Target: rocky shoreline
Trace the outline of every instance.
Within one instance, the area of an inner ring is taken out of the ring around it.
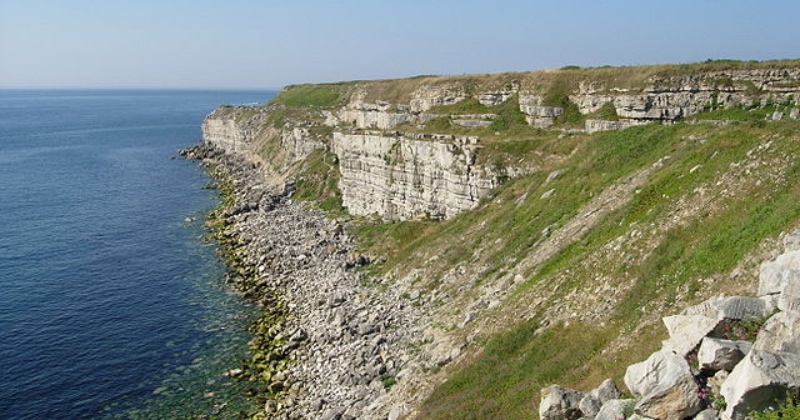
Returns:
[[[201,159],[209,172],[219,183],[224,202],[208,221],[221,248],[221,253],[231,269],[226,280],[262,309],[263,315],[252,328],[256,337],[250,342],[252,357],[241,369],[230,370],[229,374],[254,383],[253,394],[264,403],[264,410],[256,418],[292,419],[307,418],[333,419],[398,417],[402,410],[389,406],[387,392],[403,374],[403,369],[410,359],[407,342],[420,332],[414,327],[419,311],[393,289],[381,286],[380,279],[368,279],[356,268],[369,263],[368,258],[354,252],[353,240],[346,232],[347,219],[332,220],[305,203],[291,199],[292,185],[276,185],[260,166],[239,155],[227,154],[207,142],[181,151],[181,155],[191,159]]]

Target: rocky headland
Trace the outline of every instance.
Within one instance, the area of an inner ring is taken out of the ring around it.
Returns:
[[[209,221],[231,268],[230,283],[265,309],[254,329],[251,360],[228,374],[255,383],[264,408],[255,418],[532,418],[563,419],[650,418],[739,418],[800,388],[796,377],[794,331],[774,325],[792,325],[797,266],[758,269],[760,262],[781,256],[781,240],[800,225],[797,195],[800,62],[710,64],[582,69],[286,87],[269,105],[254,107],[220,107],[203,121],[203,142],[183,154],[203,160],[220,185],[226,202]],[[743,372],[762,374],[764,351],[777,360],[765,375],[780,377],[766,384],[742,389]],[[746,343],[724,331],[758,318],[762,333]],[[609,377],[627,386],[630,398],[623,398],[611,379],[586,394],[575,391]],[[708,354],[739,355],[737,365]],[[670,336],[660,349],[662,317]]]

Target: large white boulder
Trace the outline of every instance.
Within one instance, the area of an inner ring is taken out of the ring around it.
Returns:
[[[669,333],[669,339],[663,342],[664,349],[668,349],[681,356],[685,356],[697,346],[701,341],[705,337],[716,328],[719,322],[716,318],[713,318],[702,315],[676,315],[666,317],[662,319]]]
[[[666,349],[654,353],[646,360],[628,367],[624,379],[629,390],[640,399],[635,409],[636,413],[646,417],[664,420],[680,420],[692,416],[702,410],[702,403],[697,394],[698,387],[687,362],[683,356]]]
[[[780,312],[770,318],[762,328],[749,354],[733,370],[721,387],[721,394],[725,397],[728,407],[724,415],[729,419],[743,419],[749,411],[763,409],[784,398],[786,391],[800,389],[800,314],[793,312]]]
[[[723,414],[723,419],[743,420],[750,411],[764,409],[785,397],[787,391],[800,388],[800,355],[793,353],[765,351],[753,348],[746,358],[737,365],[723,384],[720,391],[727,404],[727,408]]]

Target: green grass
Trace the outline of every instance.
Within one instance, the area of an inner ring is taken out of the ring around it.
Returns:
[[[475,98],[469,98],[451,105],[437,106],[432,108],[427,112],[438,114],[444,114],[448,115],[453,114],[478,114],[493,113],[492,108],[482,104]]]
[[[773,105],[763,106],[743,107],[739,106],[712,110],[699,113],[691,117],[692,120],[719,120],[730,121],[749,122],[751,123],[763,121],[770,117],[776,111],[780,111],[784,113],[784,118],[787,117],[793,106],[786,104],[771,104]]]
[[[528,124],[525,119],[525,114],[520,111],[519,106],[519,100],[516,94],[503,103],[491,108],[493,112],[498,115],[487,129],[491,131],[500,133],[506,136],[518,136],[531,133],[533,130]]]
[[[287,106],[294,107],[306,106],[311,107],[332,107],[341,105],[349,98],[349,94],[353,87],[353,83],[333,83],[329,84],[295,85],[284,88],[271,102],[272,104],[279,103]]]
[[[474,249],[485,249],[480,263],[491,267],[481,274],[484,278],[503,272],[534,250],[545,226],[561,226],[576,215],[579,208],[612,184],[668,155],[667,165],[651,174],[648,181],[626,205],[608,215],[586,235],[547,260],[526,283],[516,290],[514,299],[522,299],[538,284],[546,284],[571,269],[562,293],[582,286],[601,273],[616,281],[629,281],[630,291],[616,308],[609,313],[609,327],[600,330],[574,325],[535,335],[538,323],[526,320],[491,338],[476,358],[457,367],[447,381],[438,387],[423,406],[424,418],[534,418],[539,388],[550,383],[595,386],[605,376],[620,377],[628,364],[641,360],[654,349],[651,345],[622,350],[614,360],[593,356],[622,330],[629,330],[642,321],[642,308],[662,300],[667,304],[657,309],[670,315],[670,297],[686,289],[688,299],[705,286],[699,279],[730,272],[739,261],[767,238],[775,237],[800,220],[800,183],[780,182],[764,176],[774,169],[767,165],[761,170],[762,182],[743,178],[742,194],[715,198],[712,206],[687,215],[683,222],[663,231],[649,227],[661,226],[670,218],[678,198],[691,196],[699,186],[713,184],[737,162],[748,161],[748,152],[765,142],[766,134],[774,140],[768,156],[800,156],[796,122],[780,122],[762,128],[746,126],[717,127],[684,125],[639,127],[574,139],[561,153],[571,156],[556,167],[566,169],[558,179],[543,185],[549,169],[507,182],[477,209],[447,221],[427,225],[420,231],[415,221],[390,228],[419,234],[398,236],[380,251],[390,253],[384,270],[401,267],[419,267],[429,255],[438,255],[442,270],[427,269],[428,284],[436,284],[436,278],[448,268],[472,259]],[[653,242],[656,250],[632,262],[606,261],[598,268],[583,265],[589,255],[596,255],[609,241],[630,231],[631,226],[641,226]],[[554,147],[557,141],[545,137],[488,145],[495,157],[510,159]],[[800,179],[800,160],[792,157],[784,179]],[[538,197],[549,188],[557,189],[552,199],[542,200]],[[643,332],[652,336],[656,346],[662,329],[657,328]]]
[[[567,327],[560,325],[548,329],[537,335],[538,320],[524,321],[508,333],[496,337],[487,342],[479,358],[458,372],[434,391],[421,410],[420,418],[451,419],[531,419],[538,415],[539,396],[537,390],[571,375],[577,380],[583,366],[591,361],[613,335],[611,329],[576,323]],[[570,351],[564,351],[568,342]]]
[[[586,116],[586,119],[594,119],[603,120],[618,121],[619,117],[614,106],[612,102],[607,102],[596,111]]]

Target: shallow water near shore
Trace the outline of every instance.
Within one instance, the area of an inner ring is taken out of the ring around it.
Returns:
[[[254,313],[222,284],[224,268],[215,255],[214,245],[203,241],[202,216],[216,205],[216,192],[202,188],[211,180],[195,162],[171,158],[177,149],[199,142],[202,117],[220,105],[267,102],[275,92],[195,91],[58,91],[0,91],[0,324],[0,418],[18,419],[147,418],[188,418],[204,415],[233,416],[251,403],[242,397],[244,385],[228,379],[222,373],[243,358],[248,335],[243,328]]]

